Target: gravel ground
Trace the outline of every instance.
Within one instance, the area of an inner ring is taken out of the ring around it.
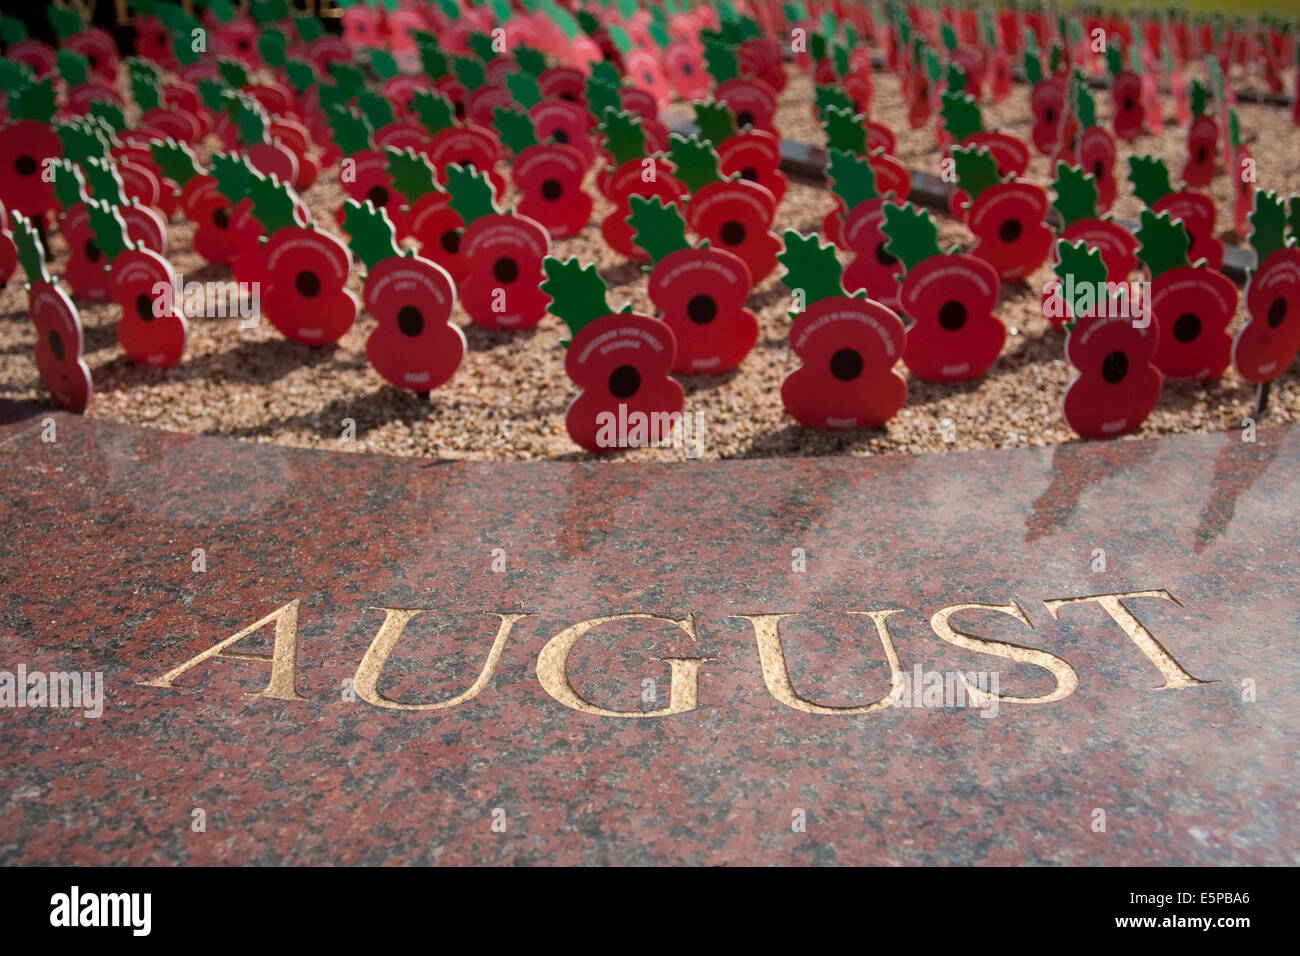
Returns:
[[[475,328],[458,308],[470,347],[457,376],[425,400],[385,384],[365,360],[364,343],[375,322],[365,313],[335,347],[317,350],[283,340],[267,322],[242,330],[237,319],[194,319],[183,363],[167,371],[133,366],[115,343],[114,305],[79,303],[86,328],[86,359],[97,389],[88,415],[135,425],[288,445],[435,458],[501,459],[588,458],[568,439],[562,416],[576,390],[563,372],[562,329],[552,316],[530,333],[501,333]],[[1074,372],[1063,356],[1064,336],[1042,317],[1038,295],[1050,272],[1044,268],[1025,284],[1005,285],[999,313],[1010,331],[1002,355],[986,376],[973,382],[942,385],[910,380],[906,406],[881,430],[826,433],[801,428],[785,413],[779,383],[797,363],[787,346],[789,292],[775,276],[759,285],[749,304],[762,323],[759,343],[737,371],[721,377],[685,377],[686,409],[704,414],[702,458],[937,452],[945,450],[1054,445],[1078,440],[1060,416],[1061,398]],[[1138,436],[1235,429],[1253,409],[1255,390],[1230,369],[1221,381],[1205,384],[1171,382]],[[1261,186],[1292,192],[1300,188],[1300,132],[1283,108],[1241,104],[1242,134],[1254,144]],[[33,335],[20,282],[13,280],[0,293],[0,397],[50,406],[32,360]],[[555,243],[555,255],[596,262],[610,287],[610,303],[650,310],[644,273],[606,248],[594,223],[576,238]],[[909,166],[939,172],[932,128],[909,129],[895,77],[877,73],[873,116],[893,127],[899,138],[898,157]],[[823,138],[810,113],[810,80],[793,71],[776,121],[787,138],[820,144]],[[833,203],[823,188],[794,182],[778,212],[777,227],[813,232]],[[168,256],[187,281],[220,281],[230,277],[225,267],[208,267],[190,250],[191,226],[172,223]],[[1003,105],[984,105],[985,122],[1028,138],[1028,89],[1018,85]],[[1267,417],[1271,421],[1300,421],[1300,382],[1292,370],[1275,383]],[[344,196],[332,172],[326,172],[305,197],[325,227]],[[1135,151],[1162,154],[1176,171],[1185,152],[1183,131],[1170,127],[1164,136],[1139,139]],[[1232,243],[1228,179],[1222,175],[1213,186],[1223,237]],[[608,460],[680,459],[684,451],[665,447],[620,453]],[[940,215],[940,235],[945,245],[971,240],[965,227]],[[1121,218],[1136,219],[1138,204],[1123,186],[1114,209]],[[52,239],[54,273],[65,259],[66,248],[57,232]],[[1035,154],[1029,175],[1046,182],[1047,160]],[[1109,97],[1103,90],[1096,96],[1101,121],[1109,118]],[[609,208],[592,186],[597,224]],[[341,439],[348,419],[355,423],[355,442]],[[1118,168],[1124,171],[1131,148],[1121,144]],[[1246,319],[1240,309],[1231,331]]]

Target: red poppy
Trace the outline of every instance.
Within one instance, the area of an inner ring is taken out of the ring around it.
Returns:
[[[718,248],[735,254],[745,262],[754,283],[762,282],[776,266],[782,243],[771,231],[776,204],[771,193],[755,183],[738,180],[711,183],[696,191],[687,207],[687,219],[691,229]]]
[[[966,254],[930,256],[909,270],[901,287],[900,304],[904,312],[916,320],[908,334],[903,360],[912,373],[924,381],[959,381],[979,377],[995,362],[1005,341],[1006,330],[1001,320],[993,314],[1000,288],[997,272],[985,261]]]
[[[1064,418],[1082,438],[1106,438],[1135,431],[1153,410],[1162,392],[1163,375],[1152,363],[1158,337],[1155,325],[1137,327],[1128,316],[1099,316],[1093,309],[1074,324],[1066,339],[1066,357],[1080,373],[1067,388],[1063,401]]]
[[[94,103],[104,101],[112,103],[120,107],[124,107],[124,102],[116,90],[110,87],[95,83],[85,83],[69,90],[66,111],[69,115],[82,116],[87,114]]]
[[[1116,154],[1116,146],[1111,136],[1103,127],[1093,125],[1083,131],[1079,146],[1079,162],[1083,169],[1094,176],[1098,191],[1097,211],[1102,214],[1111,208],[1116,194],[1116,183],[1113,173],[1113,166]]]
[[[309,188],[315,181],[319,174],[321,167],[319,162],[310,152],[311,136],[303,125],[293,120],[282,117],[272,118],[269,128],[269,134],[273,141],[278,142],[293,154],[296,167],[296,174],[292,184],[295,190],[301,192]]]
[[[566,427],[574,442],[592,453],[606,453],[621,447],[617,439],[627,436],[636,445],[635,424],[620,431],[611,421],[629,423],[681,412],[685,389],[668,375],[674,364],[676,345],[671,329],[658,319],[634,313],[618,313],[597,318],[581,328],[567,348],[565,371],[581,390],[566,411]]]
[[[1010,94],[1012,86],[1012,75],[1010,61],[1006,51],[1000,48],[992,50],[992,94],[994,101],[1000,103]]]
[[[428,147],[426,154],[439,172],[441,181],[445,184],[448,166],[456,164],[469,169],[486,172],[498,196],[505,195],[505,181],[495,167],[500,153],[499,143],[490,131],[475,125],[449,127],[435,135]]]
[[[784,197],[788,186],[788,178],[780,169],[780,142],[777,137],[764,131],[752,130],[728,138],[717,147],[720,161],[719,167],[723,175],[729,178],[738,174],[742,180],[756,183],[769,191],[778,207]]]
[[[82,357],[83,347],[82,323],[78,312],[63,290],[43,279],[32,280],[29,276],[28,295],[28,314],[36,329],[35,360],[42,380],[57,404],[68,411],[81,412],[88,406],[93,390],[91,377]]]
[[[1188,159],[1182,171],[1182,178],[1188,186],[1203,187],[1209,186],[1217,172],[1218,128],[1214,119],[1209,116],[1200,116],[1192,125],[1188,134]]]
[[[1275,379],[1288,368],[1300,348],[1300,247],[1283,247],[1270,253],[1251,278],[1246,291],[1246,303],[1250,318],[1240,331],[1234,343],[1232,356],[1235,367],[1246,381],[1265,382]]]
[[[1126,142],[1132,142],[1142,135],[1144,124],[1144,115],[1142,91],[1142,79],[1138,74],[1127,70],[1119,73],[1114,79],[1111,92],[1114,110],[1113,123],[1115,135]]]
[[[647,182],[643,177],[642,159],[630,159],[620,166],[608,177],[607,196],[614,204],[614,208],[601,223],[601,233],[606,244],[613,250],[626,258],[638,261],[648,261],[649,257],[633,240],[634,231],[627,221],[630,214],[629,199],[633,194],[650,198],[659,197],[665,205],[685,195],[687,190],[678,180],[660,170],[652,181]]]
[[[250,84],[244,88],[243,92],[255,99],[272,116],[292,116],[296,111],[294,94],[289,88],[278,82],[269,82]]]
[[[192,145],[199,137],[202,131],[201,124],[196,117],[180,109],[171,107],[156,107],[145,112],[140,118],[140,128],[158,139],[170,138]],[[230,130],[233,135],[234,126],[227,115],[223,114],[216,127],[217,132],[223,130],[223,121],[227,124],[224,128]]]
[[[976,242],[970,253],[992,264],[1002,280],[1011,281],[1025,278],[1045,262],[1053,242],[1052,232],[1044,223],[1048,204],[1047,192],[1039,185],[1025,181],[1013,181],[990,186],[974,200],[970,210],[968,224],[976,236]]]
[[[872,199],[857,203],[845,221],[843,231],[844,243],[855,255],[843,271],[843,287],[851,294],[864,289],[870,298],[892,309],[899,308],[900,286],[903,270],[901,262],[884,248],[888,240],[880,228],[884,221],[883,199]]]
[[[567,67],[552,67],[542,72],[538,77],[539,88],[546,99],[558,99],[573,103],[585,108],[586,103],[585,88],[585,76],[579,70]]]
[[[1061,237],[1071,244],[1083,241],[1088,247],[1099,251],[1107,271],[1107,281],[1114,282],[1125,281],[1137,265],[1136,251],[1139,243],[1128,229],[1111,219],[1089,218],[1074,222],[1062,232]]]
[[[111,34],[101,28],[88,28],[80,31],[62,41],[61,46],[80,54],[86,58],[90,74],[100,82],[111,86],[116,83],[119,64],[117,45]]]
[[[763,80],[734,78],[719,85],[715,94],[715,99],[731,108],[737,125],[742,130],[747,126],[777,134],[774,122],[777,100],[775,91]]]
[[[113,259],[111,295],[114,301],[123,310],[117,325],[117,338],[128,358],[134,363],[164,368],[175,365],[183,355],[188,327],[174,298],[172,269],[168,261],[155,251],[136,248],[121,252]]]
[[[911,184],[911,174],[907,167],[889,154],[870,154],[867,159],[875,178],[877,192],[883,197],[893,196],[898,203],[904,203],[910,194]],[[823,219],[821,233],[823,237],[833,244],[840,246],[845,244],[843,231],[847,211],[841,198],[837,194],[834,198],[835,205]]]
[[[448,273],[435,263],[421,257],[393,256],[382,260],[368,271],[364,288],[364,306],[377,320],[377,326],[367,339],[366,350],[368,360],[380,375],[394,385],[419,392],[427,392],[440,386],[454,374],[464,356],[466,341],[462,330],[450,321],[456,298],[456,289]]]
[[[1149,72],[1142,75],[1142,94],[1144,115],[1147,129],[1152,135],[1159,136],[1163,134],[1165,128],[1162,96],[1158,86],[1155,74]]]
[[[787,79],[784,67],[784,49],[778,41],[769,37],[756,37],[744,42],[738,49],[738,58],[741,63],[748,64],[749,68],[743,72],[750,73],[766,83],[778,94],[783,91],[787,83]]]
[[[987,147],[996,163],[1001,178],[1018,178],[1024,175],[1028,168],[1030,158],[1028,145],[1018,137],[997,131],[986,131],[973,134],[963,139],[960,145],[977,149]],[[950,198],[950,211],[960,220],[965,222],[970,200],[969,194],[959,188],[954,188]]]
[[[582,157],[586,169],[595,162],[596,149],[589,132],[590,114],[581,106],[565,100],[551,99],[538,102],[529,109],[529,118],[532,123],[539,143],[550,141],[575,148]]]
[[[1189,258],[1192,263],[1204,258],[1210,269],[1221,268],[1225,252],[1224,242],[1215,235],[1216,210],[1213,200],[1206,194],[1187,189],[1166,194],[1151,209],[1157,214],[1168,213],[1172,219],[1182,220],[1192,241],[1188,252]]]
[[[379,149],[365,149],[349,157],[356,165],[343,171],[349,175],[340,175],[340,183],[349,197],[360,203],[369,201],[378,209],[386,209],[400,236],[404,234],[406,229],[401,208],[401,197],[393,185],[392,178],[387,167],[387,154]],[[346,217],[341,206],[336,213],[336,221]]]
[[[278,229],[263,248],[264,274],[261,302],[263,314],[287,339],[318,347],[335,342],[345,334],[356,320],[359,303],[354,294],[345,287],[351,270],[352,258],[348,247],[333,235],[305,226]]]
[[[52,182],[46,182],[43,174],[46,160],[62,158],[63,152],[62,141],[49,125],[35,120],[21,120],[0,126],[0,202],[9,210],[18,212],[28,217],[40,217],[57,206]]]
[[[672,371],[679,374],[721,374],[736,368],[756,343],[759,332],[758,320],[745,306],[753,283],[748,268],[738,256],[718,248],[681,248],[657,262],[649,279],[648,294],[673,334],[678,345]]]
[[[427,76],[416,74],[398,74],[385,81],[382,87],[382,94],[403,117],[414,118],[413,109],[414,94],[418,91],[432,89],[432,83]]]
[[[462,216],[450,207],[450,195],[444,192],[433,192],[421,197],[412,204],[404,217],[409,229],[409,235],[416,239],[422,256],[434,262],[447,271],[456,283],[462,282],[469,272],[470,264],[460,252],[465,226]]]
[[[29,39],[14,44],[5,51],[5,59],[24,64],[32,69],[37,79],[42,79],[56,70],[56,54],[53,48],[41,41]]]
[[[257,49],[257,44],[261,30],[251,20],[240,18],[231,21],[220,28],[216,34],[216,46],[219,51],[251,66],[260,65],[260,56]]]
[[[712,88],[712,80],[705,66],[702,48],[695,42],[678,41],[669,44],[664,53],[664,65],[668,80],[681,99],[689,102],[706,97]]]
[[[633,50],[625,56],[626,75],[633,85],[651,94],[660,107],[667,106],[672,98],[672,90],[657,57],[647,50]]]
[[[1041,153],[1049,155],[1057,148],[1059,140],[1062,112],[1065,105],[1065,93],[1064,86],[1057,78],[1043,79],[1035,85],[1031,94],[1030,105],[1035,118],[1031,133],[1032,142]]]
[[[181,205],[186,215],[196,227],[193,239],[193,249],[211,264],[226,264],[232,260],[236,250],[235,237],[230,231],[231,202],[219,191],[217,181],[209,175],[196,176],[186,183],[181,193]]]
[[[156,15],[138,15],[132,20],[135,32],[134,48],[137,55],[153,62],[165,69],[174,69],[177,64],[173,44],[173,35]]]
[[[511,108],[514,104],[513,93],[505,86],[486,85],[470,93],[466,105],[466,114],[471,121],[482,127],[491,128],[494,122],[495,109],[500,108]]]
[[[1229,364],[1232,339],[1227,333],[1227,327],[1236,309],[1238,293],[1233,282],[1212,268],[1183,266],[1161,273],[1152,283],[1151,308],[1159,333],[1154,363],[1167,377],[1183,379],[1218,379]]]
[[[511,166],[515,185],[523,195],[518,208],[520,213],[540,223],[554,239],[576,236],[590,221],[593,203],[582,187],[587,166],[579,152],[571,146],[552,143],[534,145],[523,150],[514,160]]]
[[[546,314],[550,298],[539,289],[544,280],[543,261],[549,251],[549,236],[541,225],[520,215],[493,214],[480,217],[468,225],[460,243],[460,253],[473,267],[462,283],[460,291],[463,306],[475,323],[488,328],[524,329],[536,326]]]

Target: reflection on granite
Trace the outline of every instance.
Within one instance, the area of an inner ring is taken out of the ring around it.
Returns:
[[[44,416],[1,405],[0,698],[6,672],[103,672],[106,699],[100,719],[73,708],[0,707],[0,862],[817,863],[1300,863],[1297,663],[1299,430],[1262,428],[1254,445],[1233,434],[937,456],[664,464],[444,463],[285,449],[132,429],[54,413],[57,441],[41,441]],[[1002,701],[960,706],[885,706],[913,684],[916,672],[995,672]],[[1123,601],[1145,628],[1128,634],[1097,601],[1047,609],[1049,599],[1158,591]],[[182,665],[265,617],[266,625],[193,667]],[[948,633],[931,615],[957,603]],[[609,711],[666,713],[634,720]]]

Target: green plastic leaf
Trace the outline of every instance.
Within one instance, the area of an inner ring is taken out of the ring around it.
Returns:
[[[611,85],[617,88],[621,85],[622,78],[616,66],[608,61],[600,61],[591,65],[590,76],[601,82]]]
[[[737,135],[738,131],[733,112],[727,104],[716,101],[698,101],[693,104],[696,125],[698,126],[700,138],[719,146],[733,136]]]
[[[417,89],[413,94],[412,107],[422,125],[426,128],[431,135],[435,135],[455,125],[454,107],[446,97],[434,91]]]
[[[860,202],[879,197],[874,172],[866,159],[854,153],[839,149],[831,149],[829,153],[829,160],[827,174],[832,184],[832,189],[844,202],[846,210],[852,211]]]
[[[1036,44],[1036,39],[1032,29],[1026,27],[1026,42],[1023,57],[1024,69],[1028,83],[1032,86],[1040,82],[1043,78],[1043,71],[1040,53]]]
[[[260,24],[285,19],[290,16],[290,12],[287,0],[254,0],[252,7],[253,19]]]
[[[716,86],[739,76],[737,57],[731,46],[723,41],[715,39],[705,39],[705,58],[708,72],[713,78]]]
[[[266,27],[257,41],[258,52],[269,65],[276,68],[280,67],[284,64],[287,45],[287,38],[284,32],[273,27]]]
[[[449,74],[449,65],[446,57],[434,39],[434,42],[419,42],[419,51],[423,72],[432,79],[439,79]],[[416,33],[417,42],[421,36],[432,37],[426,33]]]
[[[1116,77],[1124,71],[1121,37],[1117,34],[1112,36],[1107,40],[1106,51],[1107,68],[1112,77]]]
[[[852,100],[842,87],[835,85],[816,85],[814,92],[814,104],[819,116],[824,120],[824,111],[831,106],[852,113],[854,109],[854,104]]]
[[[946,89],[942,94],[941,112],[945,130],[959,143],[973,135],[984,131],[981,112],[975,98],[969,94],[955,93]]]
[[[159,84],[151,75],[133,71],[130,78],[132,96],[137,106],[142,112],[158,108],[162,102],[162,96]]]
[[[109,205],[120,206],[126,201],[123,190],[123,183],[115,163],[108,159],[88,157],[80,166],[87,193],[96,200]]]
[[[677,134],[671,134],[670,139],[670,146],[668,157],[675,167],[674,177],[694,193],[705,186],[722,180],[719,155],[709,142],[703,141],[696,134],[688,138]]]
[[[1194,118],[1198,118],[1206,114],[1208,99],[1208,87],[1197,77],[1192,82],[1189,96],[1191,113]]]
[[[211,112],[218,112],[224,107],[225,97],[228,90],[224,82],[209,77],[199,79],[197,84],[201,101]]]
[[[48,124],[55,113],[55,95],[52,79],[47,77],[40,81],[26,86],[18,93],[17,102],[10,98],[10,110],[15,119],[34,120]]]
[[[218,70],[222,78],[229,87],[242,88],[249,84],[249,76],[246,67],[240,62],[232,58],[222,57],[217,62]]]
[[[355,64],[333,59],[329,64],[329,72],[340,92],[343,97],[344,103],[348,101],[365,87],[366,81],[364,74]]]
[[[493,39],[489,34],[475,32],[468,35],[467,40],[470,50],[474,57],[485,63],[493,60],[496,56]]]
[[[248,197],[253,204],[252,215],[263,227],[267,236],[273,236],[279,229],[297,227],[299,223],[295,212],[296,206],[294,195],[287,184],[253,170],[249,178]]]
[[[7,96],[11,96],[35,81],[34,73],[26,64],[15,60],[0,59],[0,90],[4,91]]]
[[[164,177],[173,181],[182,187],[193,178],[203,174],[191,147],[168,137],[165,141],[150,143],[150,149],[155,163]]]
[[[515,58],[522,71],[536,77],[540,75],[547,67],[546,55],[539,50],[523,45],[518,45],[515,51]]]
[[[119,208],[115,205],[89,198],[85,204],[88,214],[88,226],[95,244],[110,264],[121,253],[133,248],[128,236],[127,227]]]
[[[476,91],[486,84],[486,75],[484,67],[478,60],[468,57],[458,55],[453,57],[453,70],[459,82],[470,92]]]
[[[832,54],[832,58],[837,76],[842,78],[848,75],[850,68],[850,47],[838,44],[833,47]]]
[[[1062,161],[1058,161],[1053,187],[1057,195],[1055,206],[1061,214],[1066,227],[1082,220],[1095,218],[1099,192],[1094,175],[1085,172],[1081,166],[1071,166]]]
[[[846,294],[842,284],[842,269],[833,244],[822,244],[818,235],[803,236],[793,229],[787,229],[783,235],[785,249],[777,257],[784,268],[783,282],[791,289],[803,289],[805,307],[819,300]]]
[[[50,168],[53,175],[53,190],[56,198],[66,211],[86,198],[84,179],[77,164],[69,159],[65,158],[54,162]]]
[[[965,72],[960,66],[953,62],[947,63],[945,82],[945,88],[956,93],[965,93],[967,89],[968,78]]]
[[[1294,194],[1290,198],[1288,205],[1288,221],[1291,238],[1295,241],[1300,242],[1300,195]]]
[[[234,121],[240,142],[247,146],[266,142],[269,126],[269,117],[264,107],[254,98],[245,94],[227,92],[224,110]]]
[[[82,54],[70,49],[62,49],[57,52],[56,63],[56,71],[71,89],[85,83],[88,75],[88,61]]]
[[[0,41],[7,48],[28,38],[28,33],[25,23],[17,18],[4,16],[0,18]]]
[[[604,146],[612,157],[615,168],[630,160],[643,158],[645,154],[645,136],[641,119],[638,115],[626,110],[607,110],[604,115],[604,120],[600,125]]]
[[[364,116],[353,110],[333,104],[327,111],[327,118],[336,143],[345,154],[356,154],[371,148],[372,129]]]
[[[378,130],[394,121],[394,113],[392,105],[385,97],[364,88],[357,95],[357,104],[360,111],[365,117],[372,130]]]
[[[607,301],[607,289],[594,263],[583,268],[575,256],[563,261],[548,255],[542,263],[548,279],[539,288],[551,298],[549,312],[562,320],[570,332],[566,344],[589,323],[612,313]]]
[[[1286,238],[1287,221],[1285,204],[1281,196],[1274,191],[1255,190],[1254,207],[1249,218],[1252,228],[1249,238],[1250,243],[1256,252],[1258,265],[1262,265],[1269,255],[1288,244]]]
[[[109,128],[116,134],[122,132],[126,127],[126,120],[122,108],[115,102],[105,99],[97,99],[91,102],[89,109],[89,115],[96,119]]]
[[[1085,129],[1097,125],[1095,100],[1090,88],[1086,82],[1081,82],[1077,74],[1074,83],[1076,113],[1080,128]]]
[[[308,61],[299,59],[286,59],[284,66],[285,74],[290,86],[300,95],[319,82],[314,66]]]
[[[592,115],[598,118],[604,115],[607,108],[616,112],[622,108],[619,86],[598,80],[594,73],[588,77],[586,85],[586,95],[588,108]]]
[[[387,51],[375,48],[368,51],[368,59],[372,70],[381,81],[389,79],[398,74],[399,67],[396,59]]]
[[[18,212],[10,212],[13,239],[16,247],[19,260],[23,267],[29,283],[40,281],[48,283],[52,280],[46,268],[45,253],[36,229],[28,219]]]
[[[936,224],[931,214],[909,202],[902,206],[887,201],[883,206],[885,222],[881,227],[882,233],[887,236],[886,251],[902,262],[908,271],[929,257],[942,254],[938,242]]]
[[[62,144],[64,157],[76,163],[83,163],[92,158],[104,158],[109,154],[110,145],[97,124],[84,123],[74,120],[57,125],[54,129]]]
[[[459,213],[467,226],[478,219],[488,215],[498,214],[500,210],[495,201],[494,190],[487,173],[465,168],[457,164],[451,164],[446,169],[446,189],[450,196],[449,205],[455,211]]]
[[[1063,283],[1062,294],[1069,296],[1067,300],[1071,316],[1077,318],[1080,299],[1085,295],[1096,304],[1094,290],[1105,287],[1108,274],[1099,249],[1090,249],[1083,240],[1072,244],[1061,238],[1057,243],[1059,261],[1052,269]],[[1085,294],[1084,287],[1090,287]]]
[[[1150,155],[1130,157],[1130,172],[1127,178],[1133,185],[1135,194],[1148,208],[1173,191],[1167,166],[1162,159]]]
[[[400,150],[388,146],[385,150],[386,158],[386,168],[391,178],[393,186],[407,201],[412,203],[423,196],[440,191],[435,172],[428,158],[410,148]]]
[[[1231,107],[1228,111],[1228,122],[1230,142],[1234,151],[1241,146],[1241,131],[1239,115],[1235,107]]]
[[[691,246],[685,234],[686,224],[675,201],[665,206],[661,197],[648,198],[634,195],[629,198],[630,215],[627,221],[634,231],[633,242],[648,253],[653,263],[657,263],[670,254]]]
[[[83,27],[83,20],[79,13],[70,6],[59,7],[51,5],[47,9],[48,20],[57,38],[61,41],[65,40],[80,31]]]
[[[959,44],[956,30],[952,23],[944,21],[940,26],[942,42],[946,50],[950,53],[955,52],[958,48]]]
[[[844,109],[828,105],[822,112],[822,121],[826,136],[827,150],[836,148],[859,154],[866,154],[868,138],[865,116],[856,113],[852,108]]]
[[[974,199],[991,187],[1003,182],[995,159],[988,148],[956,147],[952,150],[957,180],[957,185]]]
[[[1147,267],[1153,280],[1160,275],[1172,269],[1191,265],[1188,255],[1191,241],[1186,228],[1181,220],[1173,220],[1167,212],[1157,215],[1149,209],[1144,209],[1141,214],[1141,226],[1135,234],[1140,244],[1136,255]]]
[[[933,50],[927,47],[924,52],[924,64],[926,76],[932,84],[938,84],[942,75],[942,65],[937,53]]]
[[[529,73],[522,71],[509,74],[504,78],[514,100],[526,110],[542,100],[542,94],[536,77]]]
[[[252,171],[244,157],[237,153],[214,154],[211,160],[210,172],[217,184],[217,191],[234,205],[241,201],[247,194]]]
[[[497,107],[494,111],[495,127],[501,142],[516,156],[538,142],[533,124],[528,115],[518,108]]]

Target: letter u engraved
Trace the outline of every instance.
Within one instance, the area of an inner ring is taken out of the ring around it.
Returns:
[[[460,694],[445,700],[427,703],[411,704],[391,700],[380,693],[377,685],[384,666],[410,620],[421,613],[424,609],[392,608],[377,608],[371,609],[384,611],[386,616],[370,646],[359,664],[354,680],[354,690],[358,697],[370,704],[390,709],[413,711],[433,711],[451,709],[477,696],[490,681],[493,676],[514,623],[529,614],[501,614],[489,612],[500,619],[499,627],[483,667],[472,685]]]
[[[849,614],[871,617],[874,623],[891,672],[891,688],[885,696],[869,704],[841,707],[818,704],[800,696],[790,678],[780,634],[780,620],[789,614],[737,615],[732,617],[748,620],[754,629],[764,681],[771,695],[785,705],[806,713],[843,716],[868,714],[888,708],[903,695],[905,678],[887,623],[887,618],[900,609],[888,610],[854,611]]]

